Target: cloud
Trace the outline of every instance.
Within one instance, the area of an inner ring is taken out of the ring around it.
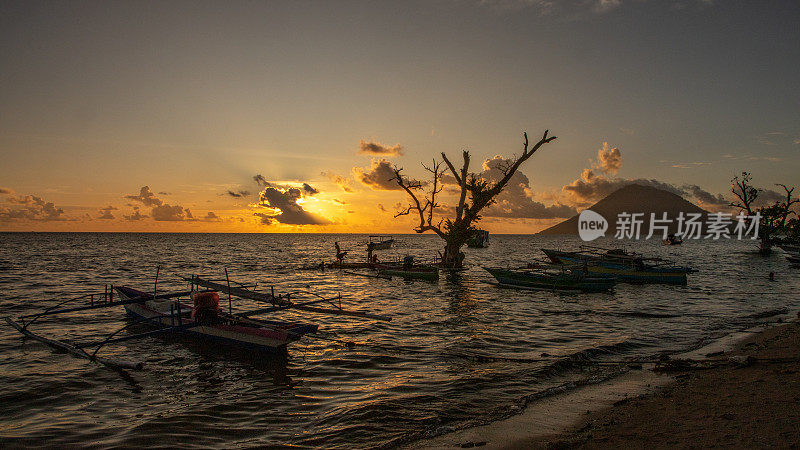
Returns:
[[[484,209],[482,214],[486,217],[529,218],[535,219],[554,218],[563,218],[570,217],[577,213],[576,208],[558,203],[551,206],[547,206],[540,202],[534,200],[528,177],[518,170],[513,175],[504,189],[496,198],[496,202]],[[494,183],[500,180],[504,175],[503,170],[510,165],[512,161],[496,155],[494,158],[485,160],[483,164],[483,171],[478,175],[488,182]]]
[[[369,141],[361,140],[358,153],[362,154],[387,157],[400,156],[404,154],[404,148],[399,143],[390,147],[374,141]]]
[[[10,203],[17,206],[9,207],[0,207],[0,221],[24,220],[43,221],[61,221],[67,219],[62,216],[64,212],[61,208],[55,206],[53,202],[48,202],[39,197],[31,195],[16,197],[12,195],[6,200]]]
[[[98,219],[107,220],[111,220],[115,218],[111,211],[113,211],[119,209],[113,206],[109,205],[109,206],[102,208],[98,209],[101,213],[101,214],[98,218]]]
[[[330,172],[322,172],[322,175],[326,176],[344,191],[350,193],[354,192],[350,184],[350,180],[337,174]]]
[[[158,199],[152,192],[148,186],[144,186],[140,188],[140,193],[137,195],[128,195],[123,198],[125,198],[141,202],[143,204],[148,207],[153,206],[159,206],[163,204],[162,200]]]
[[[232,197],[237,198],[241,198],[246,197],[250,195],[250,192],[246,190],[240,190],[236,191],[228,190],[226,194]]]
[[[135,206],[133,214],[129,215],[123,215],[124,219],[130,221],[136,221],[144,219],[148,217],[147,215],[142,215],[140,212],[139,207]]]
[[[622,5],[622,0],[597,0],[593,7],[594,12],[603,13],[617,8]]]
[[[219,222],[223,220],[212,211],[208,211],[206,215],[207,216],[204,216],[202,220],[204,221],[213,222]]]
[[[320,192],[318,189],[314,188],[308,184],[303,182],[302,187],[303,191],[308,195],[314,195],[319,193]]]
[[[707,191],[696,185],[686,185],[684,188],[686,192],[692,196],[704,207],[708,206],[711,207],[727,207],[730,202],[721,194],[715,195]]]
[[[593,169],[598,169],[602,173],[597,173],[592,169],[588,168],[584,170],[579,178],[561,188],[566,197],[565,202],[580,207],[585,207],[630,184],[636,184],[648,186],[668,191],[681,196],[686,194],[685,190],[671,184],[652,179],[629,179],[604,176],[605,173],[615,175],[622,166],[622,155],[618,148],[609,149],[608,144],[604,142],[603,147],[598,150],[598,160],[591,163]]]
[[[611,148],[607,142],[604,142],[602,147],[598,151],[598,159],[593,165],[593,167],[607,173],[614,175],[616,174],[621,166],[621,154],[618,148]]]
[[[167,204],[162,204],[153,208],[151,212],[153,219],[157,221],[181,221],[192,218],[191,214],[188,210],[184,210],[183,206],[176,205],[172,206]]]
[[[15,194],[14,190],[13,190],[9,188],[4,188],[0,187],[0,194],[14,195]]]
[[[686,195],[683,190],[669,183],[662,182],[654,179],[641,179],[610,178],[599,174],[594,173],[592,169],[585,169],[580,178],[567,185],[563,186],[562,191],[567,194],[569,202],[578,206],[585,206],[601,199],[623,187],[632,184],[636,184],[648,186],[668,191],[678,195]]]
[[[671,165],[671,167],[676,168],[687,169],[694,168],[706,165],[710,165],[712,163],[708,162],[692,162],[690,163],[676,163]]]
[[[776,202],[781,202],[785,201],[786,197],[786,193],[781,193],[773,190],[767,189],[760,189],[754,205],[761,206],[765,206],[774,204]]]
[[[298,201],[309,195],[307,191],[296,188],[276,188],[267,183],[268,185],[260,195],[259,207],[264,208],[266,212],[257,212],[253,215],[260,217],[262,224],[270,224],[279,223],[295,225],[318,225],[331,223],[327,218],[305,211]]]
[[[393,179],[395,175],[392,165],[387,160],[383,159],[377,160],[373,158],[370,168],[361,168],[357,167],[353,169],[354,178],[374,190],[401,190],[402,188]]]

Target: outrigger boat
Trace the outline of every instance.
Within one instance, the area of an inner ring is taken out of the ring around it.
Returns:
[[[369,240],[368,246],[372,246],[372,250],[383,250],[390,249],[395,241],[391,236],[370,235]]]
[[[607,277],[597,277],[589,276],[578,269],[564,270],[556,272],[544,270],[517,270],[482,267],[497,280],[498,286],[534,290],[546,290],[568,292],[609,292],[615,287],[615,279]]]
[[[436,266],[415,264],[413,256],[405,256],[402,264],[384,265],[377,265],[376,268],[378,275],[385,276],[396,276],[411,279],[419,279],[429,281],[435,281],[439,279],[439,271]]]
[[[541,249],[551,261],[557,264],[573,265],[582,268],[589,274],[595,276],[614,277],[618,282],[640,283],[687,284],[687,274],[695,271],[691,268],[676,266],[670,261],[660,258],[648,258],[635,253],[630,253],[620,249],[607,249],[599,247],[581,246],[581,251],[571,252],[548,249]]]
[[[283,321],[255,319],[251,317],[292,309],[316,313],[331,314],[389,321],[390,317],[363,311],[348,311],[341,308],[341,295],[327,298],[311,292],[298,292],[276,295],[272,287],[269,292],[257,292],[248,286],[226,280],[226,284],[195,276],[184,279],[192,284],[190,290],[156,295],[123,286],[107,286],[104,292],[79,296],[65,300],[39,313],[20,316],[16,320],[6,317],[5,321],[24,335],[71,354],[118,370],[143,368],[143,363],[102,357],[98,355],[99,350],[109,344],[152,336],[178,334],[190,338],[207,340],[237,348],[285,354],[289,344],[318,331],[318,325]],[[133,320],[102,340],[78,343],[54,340],[31,332],[28,328],[43,317],[120,306]],[[266,304],[264,307],[240,312],[232,312],[232,297],[243,298]],[[123,331],[139,323],[153,328],[148,331],[119,336]],[[219,306],[219,292],[227,294],[229,303],[227,313]],[[67,308],[62,306],[70,302],[88,300],[90,304]],[[313,297],[313,299],[295,302],[293,297]],[[182,302],[179,297],[190,297]]]

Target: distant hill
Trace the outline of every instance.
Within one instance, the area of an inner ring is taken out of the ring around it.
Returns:
[[[592,206],[587,208],[605,217],[609,224],[609,228],[605,236],[615,236],[617,215],[622,212],[633,213],[644,213],[643,219],[642,232],[645,236],[649,230],[650,218],[650,213],[655,213],[658,219],[665,211],[672,222],[670,232],[674,233],[677,229],[676,219],[680,212],[686,213],[701,213],[704,221],[708,212],[679,196],[667,191],[643,185],[631,184],[612,193]],[[578,234],[578,214],[567,220],[542,231],[538,234],[553,235],[561,235]]]

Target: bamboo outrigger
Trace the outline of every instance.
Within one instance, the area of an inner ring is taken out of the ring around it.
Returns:
[[[152,294],[123,286],[107,286],[104,292],[70,298],[38,313],[20,316],[16,320],[6,317],[5,321],[23,335],[75,356],[118,370],[137,370],[143,368],[143,363],[99,356],[98,352],[108,344],[165,334],[179,334],[232,346],[270,352],[285,352],[288,344],[318,330],[318,325],[258,319],[252,317],[292,309],[316,313],[389,321],[392,317],[363,311],[351,311],[341,308],[341,295],[326,297],[305,291],[276,295],[273,287],[267,292],[255,292],[255,287],[233,282],[226,276],[225,284],[196,276],[183,279],[191,283],[190,290],[156,295],[157,281]],[[98,341],[77,343],[57,340],[39,335],[27,329],[42,317],[118,306],[122,306],[133,321]],[[244,298],[265,304],[265,307],[233,313],[232,297]],[[148,331],[118,336],[124,331],[137,324],[144,324],[154,329]],[[228,311],[219,308],[219,292],[228,295]],[[62,307],[68,303],[88,299],[89,305]],[[299,302],[292,299],[303,296],[316,298]],[[178,298],[190,296],[192,303],[183,302]]]

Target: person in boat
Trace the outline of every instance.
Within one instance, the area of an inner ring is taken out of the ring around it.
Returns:
[[[346,251],[342,251],[338,242],[339,241],[335,242],[336,255],[337,263],[341,265],[343,262],[344,257],[346,256],[348,252]]]

